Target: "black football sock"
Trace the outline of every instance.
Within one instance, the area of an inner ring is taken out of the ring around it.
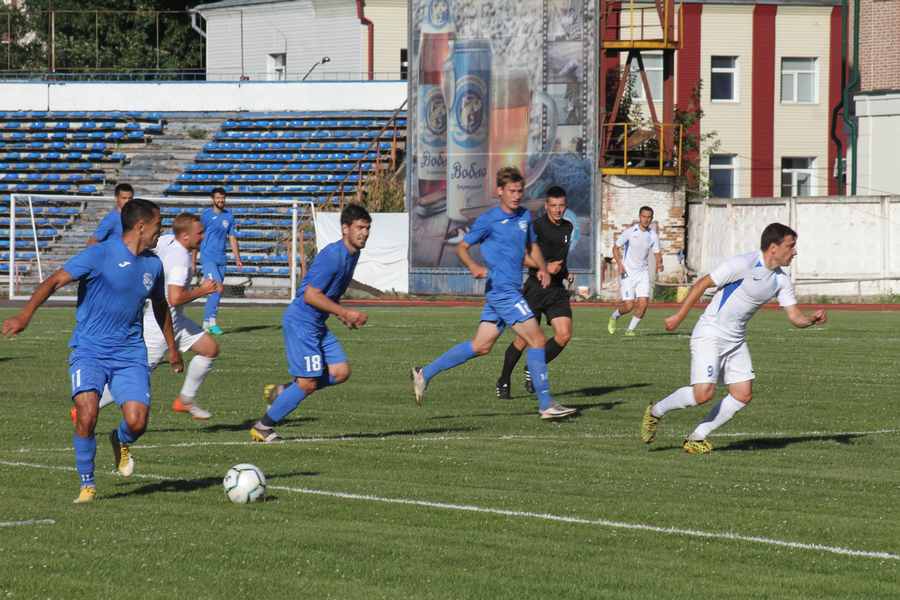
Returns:
[[[564,347],[559,345],[555,337],[547,342],[545,346],[545,361],[548,363],[555,359],[562,351]]]
[[[504,362],[499,381],[503,383],[509,384],[511,375],[520,358],[523,351],[519,349],[518,350],[512,342],[505,351]]]

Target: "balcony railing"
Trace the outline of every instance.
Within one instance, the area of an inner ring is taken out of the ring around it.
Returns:
[[[683,15],[681,0],[657,0],[653,2],[629,0],[604,1],[604,8],[601,14],[601,23],[602,47],[610,49],[672,49],[682,47]]]
[[[678,176],[682,174],[683,124],[670,124],[648,125],[622,122],[603,125],[603,139],[600,169],[603,174],[611,175]]]

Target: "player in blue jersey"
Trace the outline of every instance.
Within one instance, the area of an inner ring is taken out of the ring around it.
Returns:
[[[296,297],[285,312],[282,323],[288,367],[293,380],[283,385],[266,384],[263,395],[271,404],[264,416],[251,428],[251,438],[257,442],[270,443],[281,439],[273,427],[295,410],[304,399],[317,390],[345,382],[350,376],[350,368],[347,357],[338,340],[324,324],[330,315],[334,315],[351,330],[361,327],[368,321],[365,313],[344,307],[339,303],[352,278],[361,250],[365,247],[371,227],[371,217],[364,207],[351,204],[344,208],[341,214],[342,239],[325,246],[317,255],[302,282]]]
[[[121,237],[123,232],[121,214],[122,209],[127,203],[133,199],[134,193],[132,186],[126,183],[119,183],[114,190],[116,207],[112,210],[103,218],[95,231],[87,241],[87,245],[90,246],[105,241],[111,237]]]
[[[125,204],[122,213],[124,234],[86,249],[69,260],[37,288],[23,309],[15,316],[3,322],[3,335],[14,336],[27,327],[35,311],[57,290],[75,280],[79,282],[75,329],[70,340],[69,372],[77,415],[73,443],[81,487],[76,503],[90,502],[95,498],[94,464],[96,449],[95,429],[100,392],[108,384],[123,414],[120,425],[109,434],[116,467],[121,476],[130,476],[135,466],[128,447],[145,431],[150,404],[150,381],[146,349],[142,335],[144,302],[149,297],[169,348],[169,359],[174,371],[181,372],[183,366],[174,337],[171,318],[165,296],[162,262],[148,250],[155,246],[160,233],[160,214],[158,206],[151,202],[138,199]]]
[[[226,241],[229,242],[237,267],[241,268],[243,265],[241,260],[233,214],[225,208],[226,192],[222,187],[215,187],[211,193],[212,206],[202,212],[201,219],[205,230],[203,242],[200,247],[200,258],[203,275],[220,283],[224,281],[226,258]],[[223,335],[223,331],[218,325],[216,320],[221,294],[216,292],[209,295],[206,301],[202,328],[213,335]]]
[[[530,212],[520,206],[524,193],[524,179],[517,168],[505,167],[498,171],[496,185],[500,205],[485,212],[478,218],[457,248],[457,253],[461,261],[476,279],[487,278],[485,301],[480,324],[472,340],[458,344],[425,367],[413,367],[412,373],[416,403],[421,405],[427,385],[436,375],[476,357],[488,354],[504,329],[509,325],[528,345],[526,358],[539,404],[539,413],[542,419],[556,419],[571,416],[576,410],[556,404],[550,393],[545,354],[546,339],[526,300],[522,296],[523,264],[527,259],[528,265],[536,269],[536,277],[542,287],[547,288],[551,279],[533,229]],[[481,254],[488,267],[480,265],[470,256],[468,248],[480,243]]]

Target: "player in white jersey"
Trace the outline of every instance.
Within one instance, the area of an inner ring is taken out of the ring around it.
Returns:
[[[166,295],[170,308],[175,338],[181,352],[191,351],[196,354],[189,364],[181,391],[171,405],[175,412],[189,413],[194,419],[203,420],[209,419],[211,414],[196,403],[197,391],[210,370],[219,350],[218,344],[204,329],[184,314],[184,305],[195,299],[221,290],[221,284],[210,278],[205,278],[200,286],[191,289],[189,283],[192,277],[192,266],[191,253],[198,249],[204,234],[204,227],[198,215],[183,213],[174,218],[173,234],[161,235],[154,251],[163,263],[165,277]],[[150,310],[145,306],[143,332],[150,370],[155,369],[164,356],[167,349],[163,335]],[[114,400],[107,390],[105,390],[100,404],[101,408]]]
[[[625,336],[636,336],[635,330],[646,312],[650,295],[649,256],[652,250],[655,256],[655,267],[658,272],[663,271],[662,259],[658,234],[650,227],[654,213],[653,209],[645,205],[639,209],[639,222],[625,230],[616,240],[613,251],[620,278],[620,290],[622,302],[608,319],[608,331],[611,335],[615,333],[617,319],[635,310]]]
[[[759,308],[775,297],[795,327],[802,328],[827,322],[824,309],[807,316],[798,308],[790,278],[781,268],[789,266],[796,253],[797,233],[781,223],[772,223],[762,231],[760,250],[731,257],[694,283],[677,313],[664,320],[667,331],[674,331],[708,288],[719,288],[695,326],[691,338],[691,385],[680,388],[659,402],[646,407],[641,426],[641,440],[648,444],[654,441],[659,419],[670,411],[706,403],[714,397],[717,384],[724,383],[730,392],[709,413],[683,443],[684,451],[693,454],[705,454],[713,450],[707,435],[726,423],[751,401],[754,373],[746,339],[746,325]]]

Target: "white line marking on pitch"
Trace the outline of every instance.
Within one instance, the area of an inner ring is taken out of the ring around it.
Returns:
[[[52,519],[30,519],[28,520],[14,521],[0,522],[0,528],[5,527],[29,526],[32,525],[51,525],[56,524],[56,521]]]
[[[438,436],[418,435],[414,433],[382,436],[362,432],[357,435],[350,434],[337,437],[319,437],[289,438],[270,446],[289,444],[300,444],[369,441],[377,442],[392,441],[434,442],[457,441],[510,441],[519,440],[565,442],[599,439],[638,439],[633,433],[579,434],[567,437],[514,434],[494,436]],[[717,433],[712,437],[725,438],[747,437],[752,438],[782,438],[812,436],[853,436],[878,435],[900,433],[900,429],[881,429],[868,431],[816,431],[794,432],[745,432]],[[134,449],[159,449],[222,446],[261,446],[257,441],[228,441],[184,442],[169,444],[137,444],[130,447]],[[21,448],[10,451],[22,454],[44,452],[73,452],[73,447],[60,448]],[[683,434],[671,433],[658,436],[682,440]]]
[[[835,546],[788,541],[760,536],[753,536],[730,532],[715,532],[600,519],[588,519],[580,517],[501,509],[471,505],[388,497],[305,488],[269,485],[268,488],[273,490],[341,499],[411,506],[444,510],[459,511],[538,520],[605,527],[691,537],[755,543],[801,550],[808,550],[855,557],[883,559],[900,561],[900,555],[882,551],[867,551]],[[0,460],[0,465],[72,472],[76,468]],[[166,481],[178,481],[180,478],[148,474],[133,474],[136,478]]]

